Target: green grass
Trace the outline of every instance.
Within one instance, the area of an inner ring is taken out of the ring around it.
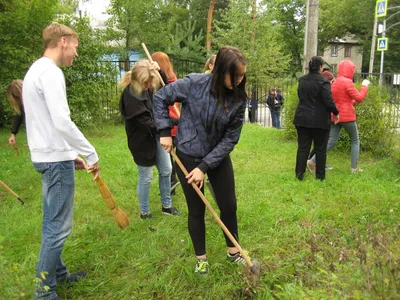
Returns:
[[[299,181],[293,176],[297,144],[286,140],[282,131],[245,124],[239,144],[232,154],[235,173],[238,208],[239,231],[242,245],[251,255],[262,263],[263,271],[255,299],[328,299],[352,298],[356,299],[399,298],[400,289],[400,168],[390,159],[376,159],[367,153],[361,154],[360,164],[365,170],[362,174],[350,175],[350,153],[332,151],[328,156],[328,163],[335,167],[323,182],[317,181],[308,173],[304,181]],[[245,299],[244,290],[246,286],[240,267],[230,265],[225,258],[225,247],[222,233],[215,221],[207,213],[207,247],[210,264],[210,276],[203,280],[196,278],[194,271],[195,258],[187,229],[187,210],[181,187],[173,198],[174,204],[184,214],[178,218],[161,215],[156,168],[151,189],[151,209],[157,220],[140,221],[136,191],[138,174],[127,146],[124,127],[105,124],[103,128],[85,130],[85,134],[99,152],[102,175],[120,206],[130,217],[131,224],[124,232],[118,228],[89,174],[77,171],[76,182],[74,228],[65,245],[63,258],[71,271],[86,270],[89,277],[72,287],[58,286],[57,291],[60,297],[70,299]],[[17,136],[21,153],[19,157],[7,143],[9,132],[3,129],[0,133],[0,178],[27,202],[24,207],[0,187],[0,294],[6,299],[31,298],[34,288],[34,277],[41,236],[41,180],[31,164],[28,149],[22,145],[27,140],[24,131]]]

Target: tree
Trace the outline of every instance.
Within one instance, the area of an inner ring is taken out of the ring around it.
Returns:
[[[222,16],[222,21],[216,23],[215,33],[213,35],[213,41],[216,47],[219,48],[227,45],[231,45],[237,47],[245,53],[248,60],[248,76],[250,80],[262,77],[270,78],[287,69],[288,56],[283,49],[281,45],[279,35],[271,17],[267,12],[260,9],[255,18],[252,19],[252,0],[243,1],[237,0],[231,0],[229,9],[224,12]],[[256,31],[256,35],[251,34]],[[254,43],[251,42],[254,37]]]
[[[302,70],[304,37],[305,13],[305,0],[269,0],[263,2],[267,9],[267,13],[270,14],[273,21],[277,26],[274,27],[278,30],[282,47],[289,54],[289,68],[293,74]]]
[[[208,11],[207,22],[207,28],[206,41],[206,45],[207,53],[210,53],[211,51],[211,40],[212,22],[212,18],[214,11],[216,0],[211,0],[210,2],[210,6]]]
[[[29,1],[21,0],[0,0],[0,6],[1,10],[0,17],[0,116],[0,127],[9,122],[12,115],[10,108],[7,102],[5,90],[9,83],[14,79],[22,78],[33,61],[40,57],[43,51],[43,43],[41,37],[41,33],[44,27],[53,20],[59,7],[58,0],[33,0]]]

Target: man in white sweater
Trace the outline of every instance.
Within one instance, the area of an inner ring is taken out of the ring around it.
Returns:
[[[71,66],[77,54],[78,42],[78,34],[68,27],[57,23],[52,23],[44,29],[42,35],[46,48],[42,58],[33,63],[25,76],[23,86],[23,95],[26,118],[27,137],[32,161],[36,170],[42,174],[42,190],[43,208],[42,241],[36,273],[36,277],[40,279],[35,295],[36,299],[60,299],[55,292],[57,282],[74,282],[86,276],[85,272],[70,274],[62,259],[62,251],[65,240],[70,233],[72,228],[75,178],[74,179],[75,170],[86,169],[94,173],[95,180],[99,174],[98,156],[94,148],[70,119],[70,112],[66,96],[65,78],[60,66]],[[88,165],[78,155],[84,156]]]

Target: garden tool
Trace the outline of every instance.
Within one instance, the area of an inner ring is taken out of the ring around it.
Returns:
[[[4,187],[8,192],[20,201],[23,206],[25,203],[21,197],[19,196],[4,183],[5,182],[0,181],[0,185]]]
[[[129,219],[126,213],[121,209],[120,209],[116,203],[114,198],[106,184],[104,182],[100,175],[96,178],[96,182],[98,185],[99,190],[103,197],[107,205],[114,215],[115,221],[117,224],[122,230],[126,228],[129,224]]]
[[[20,153],[18,148],[17,143],[13,144],[12,145],[13,149],[15,150],[18,156],[20,156]]]
[[[235,246],[240,252],[242,256],[246,261],[247,267],[244,274],[246,278],[247,283],[249,284],[251,288],[255,288],[258,283],[261,271],[261,264],[256,260],[250,260],[248,254],[244,251],[228,229],[221,220],[212,207],[209,202],[196,184],[192,183],[191,185],[195,190],[210,212],[221,227],[224,232]],[[185,167],[177,156],[173,149],[171,150],[171,154],[174,159],[186,177],[189,174]]]

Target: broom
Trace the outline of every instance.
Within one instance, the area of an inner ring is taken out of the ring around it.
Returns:
[[[96,182],[98,185],[99,190],[105,201],[107,205],[114,215],[115,221],[119,227],[123,230],[130,224],[129,219],[127,215],[123,210],[118,207],[114,198],[109,189],[103,180],[100,175],[96,178]]]
[[[4,183],[5,182],[0,181],[0,185],[4,187],[8,192],[20,201],[23,206],[25,203],[21,197],[19,196]]]
[[[13,149],[15,150],[18,156],[20,156],[20,153],[18,148],[17,143],[13,144],[12,145]]]

